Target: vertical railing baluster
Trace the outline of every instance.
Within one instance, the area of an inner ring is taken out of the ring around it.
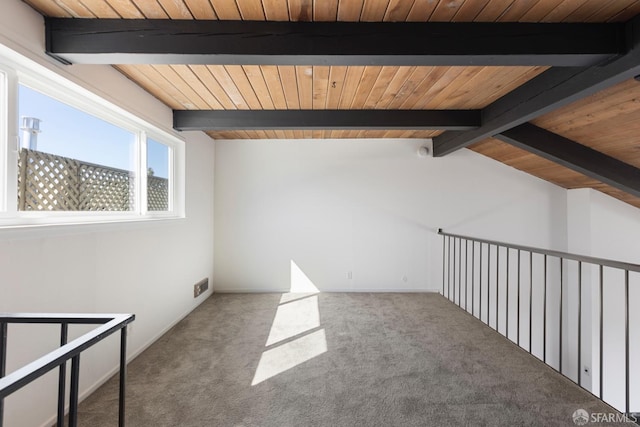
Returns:
[[[479,244],[479,300],[479,317],[481,321],[482,319],[482,277],[483,255],[483,244],[481,241]]]
[[[509,271],[510,249],[506,246],[506,278],[505,282],[506,286],[505,299],[505,337],[509,340]]]
[[[462,239],[459,239],[458,250],[458,258],[459,262],[458,263],[458,307],[462,307],[461,287],[462,277]]]
[[[530,264],[529,279],[530,277],[529,296],[529,353],[532,353],[532,325],[533,321],[532,316],[532,307],[533,285],[533,252],[530,252],[529,260]]]
[[[578,364],[577,368],[578,372],[578,385],[582,386],[581,385],[581,376],[582,372],[581,363],[581,338],[582,332],[581,333],[582,325],[581,327],[582,318],[582,263],[580,260],[578,263]]]
[[[475,241],[472,241],[472,253],[471,276],[471,311],[472,315],[475,315],[475,245],[476,247]]]
[[[120,357],[120,364],[119,387],[119,427],[125,427],[125,410],[126,388],[127,360],[126,361],[127,345],[127,326],[125,325],[121,330]]]
[[[450,274],[451,272],[450,290],[449,300],[454,301],[455,283],[455,238],[452,239],[451,257]]]
[[[487,307],[486,305],[487,311],[487,325],[490,326],[490,295],[491,291],[490,282],[490,272],[491,268],[490,263],[491,246],[492,245],[488,244],[487,255],[488,260],[487,261]]]
[[[454,258],[453,263],[453,302],[456,303],[456,243],[457,239],[455,238],[454,237],[453,257]]]
[[[630,362],[629,327],[629,270],[625,270],[625,413],[628,414],[630,413]]]
[[[564,283],[563,276],[563,258],[560,258],[560,287],[559,310],[559,372],[562,373],[563,371],[563,309],[563,287]]]
[[[447,297],[450,301],[451,299],[451,272],[452,268],[451,266],[452,262],[451,249],[451,236],[447,239],[449,240],[448,245],[448,286]]]
[[[57,416],[57,427],[63,427],[64,425],[65,406],[66,386],[66,361],[61,364],[59,368],[58,391]],[[61,323],[60,342],[61,347],[67,344],[68,334],[68,323]]]
[[[8,328],[8,324],[5,322],[0,322],[0,378],[4,377],[6,373],[7,342]],[[0,398],[0,427],[2,427],[4,419],[4,398]]]
[[[544,277],[543,300],[543,362],[547,363],[546,362],[546,333],[547,303],[547,256],[545,253],[544,258]]]
[[[446,277],[445,279],[446,263],[446,240],[447,240],[446,236],[442,236],[442,259],[443,263],[442,272],[442,294],[444,298],[445,292],[445,283]]]
[[[603,316],[604,315],[603,308],[604,291],[603,284],[603,265],[599,265],[599,294],[600,298],[599,305],[599,398],[603,400],[603,325],[604,321]]]
[[[468,254],[469,241],[465,239],[465,310],[468,311],[469,300],[468,296],[469,292],[468,279],[469,259]]]
[[[496,275],[495,304],[496,311],[495,318],[495,330],[499,332],[499,270],[500,250],[500,246],[496,245]]]
[[[72,358],[71,369],[70,396],[69,423],[69,427],[77,427],[78,423],[78,405],[79,383],[79,375],[80,353]]]
[[[520,345],[520,305],[521,281],[520,277],[521,273],[521,252],[518,248],[517,255],[517,323],[517,334],[516,341],[519,347]]]

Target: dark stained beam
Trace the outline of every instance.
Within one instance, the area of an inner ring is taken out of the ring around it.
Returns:
[[[635,167],[588,147],[528,123],[503,132],[495,136],[497,139],[537,155],[612,186],[640,198],[640,169]]]
[[[478,110],[174,110],[174,129],[185,131],[242,130],[372,130],[376,129],[387,130],[395,129],[420,130],[472,129],[480,125],[480,115]]]
[[[47,53],[63,61],[87,64],[177,64],[306,65],[430,65],[505,65],[586,66],[596,64],[626,51],[623,24],[547,23],[386,23],[348,22],[294,22],[170,20],[89,19],[45,18]]]
[[[588,96],[640,74],[640,18],[637,17],[625,24],[629,49],[627,53],[602,66],[584,67],[553,68],[543,73],[499,99],[482,110],[482,126],[474,130],[462,132],[447,132],[434,138],[434,156],[439,157],[529,121],[577,100]]]

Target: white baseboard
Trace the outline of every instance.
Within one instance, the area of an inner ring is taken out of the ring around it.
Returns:
[[[414,289],[392,288],[364,288],[352,289],[336,288],[334,289],[328,288],[318,291],[321,293],[437,293],[441,291],[438,289]],[[215,288],[214,293],[289,293],[290,289],[271,289],[249,288]]]
[[[151,338],[131,354],[127,356],[127,363],[129,363],[160,338],[178,323],[186,317],[213,294],[212,290],[202,294],[206,296],[199,301],[193,306],[180,315],[177,319],[172,322]],[[81,402],[94,392],[119,371],[119,363],[94,383],[79,394],[79,402]],[[41,425],[41,427],[50,427],[56,424],[57,414],[53,414],[46,422]],[[65,407],[65,414],[68,414],[69,406]]]

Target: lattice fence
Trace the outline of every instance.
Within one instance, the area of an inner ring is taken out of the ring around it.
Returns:
[[[164,178],[152,176],[147,176],[147,209],[150,211],[164,211],[168,210],[168,180]]]
[[[19,159],[18,194],[18,208],[23,211],[128,211],[134,208],[134,190],[135,178],[131,172],[88,163],[69,158],[21,148]],[[168,210],[168,184],[167,179],[149,176],[148,181],[148,209],[159,211]]]

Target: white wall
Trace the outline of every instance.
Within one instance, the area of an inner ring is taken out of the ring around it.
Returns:
[[[0,230],[0,311],[69,312],[124,312],[137,314],[129,339],[129,355],[135,355],[206,298],[211,291],[197,299],[192,298],[193,284],[205,277],[213,277],[213,182],[214,142],[202,133],[183,133],[186,143],[186,219],[151,222],[102,225],[64,226],[15,230]],[[62,66],[44,55],[43,19],[39,15],[18,0],[3,0],[0,18],[0,42],[41,63],[139,116],[167,130],[171,127],[171,110],[109,66]],[[56,385],[55,376],[49,376],[7,398],[5,425],[20,427],[41,425],[55,413]],[[56,347],[58,329],[42,326],[9,327],[8,372],[21,366]],[[85,395],[117,367],[117,337],[112,337],[81,358],[81,393]],[[73,328],[71,334],[75,336],[87,328]]]
[[[420,291],[441,289],[442,239],[434,233],[440,227],[449,232],[561,250],[566,249],[566,191],[560,188],[468,150],[462,150],[443,158],[419,158],[415,152],[421,141],[399,140],[290,140],[286,141],[216,141],[215,190],[215,290],[220,291],[286,291],[291,288],[292,260],[320,290],[357,291]]]

